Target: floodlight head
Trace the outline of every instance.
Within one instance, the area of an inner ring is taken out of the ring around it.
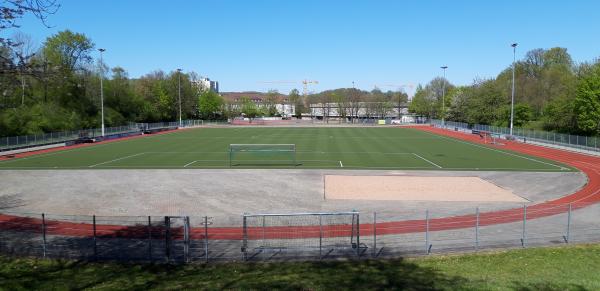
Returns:
[[[448,66],[443,66],[439,68],[445,69],[444,70],[448,68]]]
[[[512,46],[511,47],[515,48],[516,46],[517,48],[518,43],[514,43],[510,45]]]
[[[97,49],[101,52],[103,52],[107,49],[102,48]]]
[[[183,70],[179,68],[178,67],[177,71],[180,72]]]

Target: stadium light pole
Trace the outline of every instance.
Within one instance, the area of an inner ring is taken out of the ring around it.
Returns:
[[[443,71],[442,96],[442,126],[446,127],[445,126],[445,91],[446,73],[446,69],[449,67],[447,66],[444,66],[440,67]]]
[[[177,70],[178,74],[178,86],[179,104],[179,127],[182,127],[182,114],[181,91],[181,73],[182,69],[178,68]]]
[[[511,46],[513,47],[513,54],[512,75],[512,90],[511,105],[510,126],[510,136],[514,135],[513,134],[513,130],[514,110],[515,88],[515,73],[516,53],[516,48],[518,44],[514,42]]]
[[[105,128],[104,109],[104,103],[103,82],[103,73],[104,75],[103,68],[103,52],[106,50],[103,48],[99,48],[100,56],[100,86],[101,106],[101,133],[103,138],[105,135]]]

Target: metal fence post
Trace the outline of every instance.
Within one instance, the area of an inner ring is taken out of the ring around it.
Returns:
[[[46,234],[46,230],[45,215],[46,214],[42,213],[42,240],[43,246],[42,244],[43,250],[43,256],[45,259],[47,252],[47,247]]]
[[[356,216],[356,231],[357,229],[356,236],[356,246],[357,256],[360,257],[360,214],[357,213]]]
[[[265,241],[266,237],[265,236],[266,221],[266,217],[264,214],[262,217],[262,231],[261,252],[263,257],[267,256],[266,255]]]
[[[426,225],[425,242],[425,249],[427,254],[430,254],[430,248],[431,250],[429,239],[429,211],[427,208],[426,213]]]
[[[205,240],[204,240],[205,258],[205,262],[207,262],[209,261],[208,244],[209,244],[208,241],[208,218],[206,215],[204,218],[204,236]]]
[[[97,260],[98,255],[97,252],[97,244],[96,227],[96,217],[97,216],[93,215],[93,244],[94,256],[94,260]]]
[[[323,215],[319,214],[319,258],[321,261],[322,257],[322,216]]]
[[[377,226],[377,214],[375,211],[373,214],[373,238],[374,242],[373,247],[373,257],[375,257],[377,253]]]
[[[164,220],[165,226],[165,251],[166,261],[169,262],[170,260],[170,220],[168,216],[165,216],[165,222]]]
[[[152,231],[151,220],[151,216],[148,216],[148,228],[147,226],[148,234],[148,258],[151,263],[152,261]]]
[[[526,230],[527,212],[527,207],[525,204],[523,207],[523,221],[522,232],[522,236],[521,241],[522,247],[525,247],[526,243]]]
[[[247,227],[247,216],[245,215],[243,215],[243,233],[242,252],[243,260],[246,261],[247,261],[247,242],[248,238]]]
[[[190,256],[189,252],[190,244],[190,233],[189,216],[186,216],[182,219],[184,219],[184,262],[187,263],[190,261]]]
[[[480,249],[479,248],[479,228],[480,218],[479,207],[477,207],[476,210],[476,217],[475,234],[475,242],[476,250]]]
[[[569,203],[568,208],[567,225],[566,234],[564,238],[565,242],[568,244],[570,240],[570,230],[571,226],[572,210],[572,205],[573,204]]]

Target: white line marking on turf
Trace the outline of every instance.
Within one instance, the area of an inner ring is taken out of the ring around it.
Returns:
[[[431,164],[432,165],[436,166],[436,167],[441,169],[442,167],[435,163],[415,153],[412,153],[412,154],[425,161]]]
[[[191,162],[186,164],[187,165],[182,166],[185,168],[199,161],[197,160],[195,160]]]
[[[121,160],[137,156],[144,154],[146,153],[145,152],[139,153],[123,157],[100,163],[88,166],[91,168],[101,165],[110,163]]]
[[[344,167],[341,160],[339,161],[340,167],[344,168],[342,167]]]
[[[561,166],[546,162],[531,158],[519,155],[504,151],[480,145],[466,141],[464,141],[457,139],[439,135],[441,137],[450,140],[470,145],[481,148],[486,149],[504,154],[517,157],[536,162],[543,164],[548,165],[559,168],[561,170],[569,170],[566,168]],[[433,133],[425,132],[432,135],[436,135]]]

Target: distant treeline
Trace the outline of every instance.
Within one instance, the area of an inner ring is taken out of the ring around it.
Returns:
[[[529,51],[522,60],[517,61],[515,65],[515,94],[514,125],[517,126],[588,135],[600,135],[600,60],[575,64],[566,49],[557,47],[549,49],[537,49]],[[511,88],[512,84],[512,64],[492,79],[476,80],[470,86],[455,86],[442,78],[435,78],[424,86],[419,86],[410,105],[410,110],[417,114],[441,119],[443,114],[442,97],[442,86],[446,88],[445,101],[446,119],[456,121],[501,126],[508,126],[510,121]]]

